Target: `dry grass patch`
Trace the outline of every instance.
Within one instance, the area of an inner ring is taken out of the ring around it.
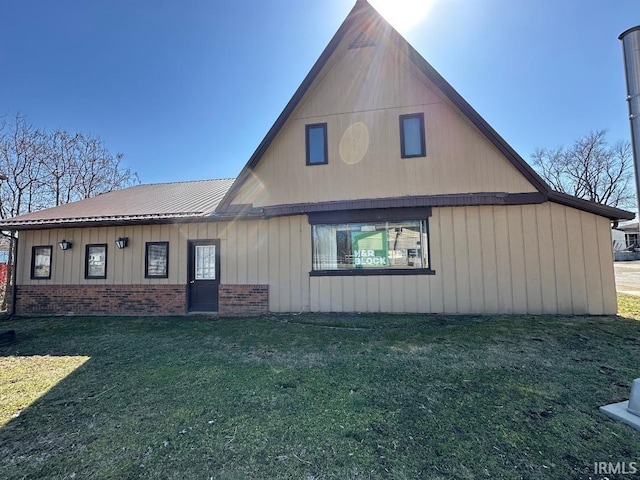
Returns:
[[[0,426],[6,424],[9,420],[18,416],[22,410],[29,406],[72,372],[86,362],[89,358],[85,356],[63,356],[59,357],[34,355],[35,356],[16,356],[0,357]]]

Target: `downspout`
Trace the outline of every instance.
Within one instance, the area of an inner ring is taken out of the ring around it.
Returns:
[[[16,231],[11,231],[10,234],[11,236],[12,248],[10,248],[10,256],[13,250],[12,267],[12,271],[11,277],[12,284],[11,299],[11,310],[10,315],[13,316],[16,314],[17,285],[17,271],[18,249],[18,239]]]

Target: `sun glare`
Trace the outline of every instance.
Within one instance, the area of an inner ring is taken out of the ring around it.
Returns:
[[[87,356],[46,356],[0,356],[0,428],[13,419],[18,417],[22,411],[26,409],[55,386],[61,382],[74,371],[91,358]]]
[[[405,33],[413,29],[422,21],[426,18],[435,0],[370,0],[370,2],[387,21],[397,30],[401,33]]]

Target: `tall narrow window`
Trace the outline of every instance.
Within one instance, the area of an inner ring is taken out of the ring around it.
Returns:
[[[34,246],[32,249],[31,274],[31,279],[51,279],[51,268],[52,246]]]
[[[327,123],[321,123],[317,124],[306,125],[306,161],[307,165],[328,164],[327,147]]]
[[[106,279],[107,250],[107,244],[92,244],[86,246],[85,263],[85,279]]]
[[[425,140],[424,119],[423,113],[416,113],[418,114],[400,115],[400,131],[401,153],[401,158],[422,157],[426,156]]]
[[[169,244],[168,242],[147,242],[146,245],[145,268],[145,278],[168,278],[168,266]]]

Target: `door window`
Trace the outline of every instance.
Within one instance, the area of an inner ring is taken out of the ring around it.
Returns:
[[[215,263],[216,245],[195,245],[195,280],[216,280],[216,265]]]

